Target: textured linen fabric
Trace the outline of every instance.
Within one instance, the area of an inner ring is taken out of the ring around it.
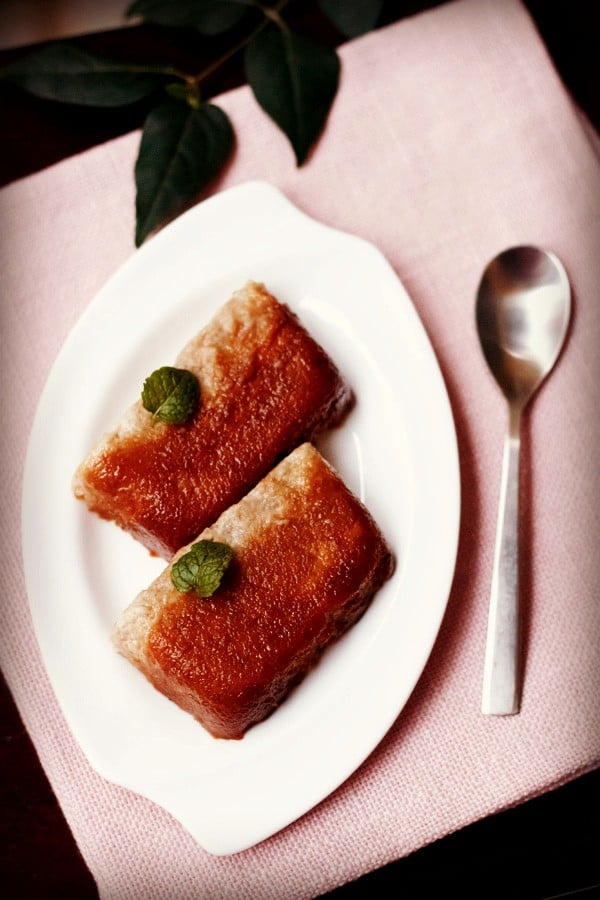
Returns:
[[[462,476],[462,520],[456,573],[448,607],[434,651],[409,702],[381,744],[347,782],[311,812],[262,844],[230,857],[210,857],[163,809],[96,776],[68,731],[39,657],[25,595],[19,541],[19,512],[23,459],[36,404],[51,366],[71,326],[104,282],[133,252],[133,168],[140,134],[125,136],[7,187],[0,193],[2,297],[2,498],[4,543],[1,663],[8,683],[79,846],[105,898],[245,898],[285,900],[315,896],[486,815],[550,789],[598,765],[600,753],[600,609],[595,548],[599,521],[597,458],[598,439],[599,235],[600,169],[594,143],[559,80],[530,19],[516,0],[460,0],[348,43],[343,49],[340,92],[322,138],[306,167],[296,170],[289,145],[243,87],[220,98],[239,136],[235,156],[217,190],[251,179],[269,180],[312,217],[372,241],[388,257],[409,292],[433,343],[448,387],[457,428]],[[474,295],[483,266],[501,248],[531,242],[556,251],[568,270],[574,293],[574,315],[566,350],[524,422],[523,564],[525,681],[521,714],[506,718],[484,717],[478,712],[505,416],[503,400],[483,364],[474,325]]]

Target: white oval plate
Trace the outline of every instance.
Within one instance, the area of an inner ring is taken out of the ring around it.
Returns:
[[[302,815],[340,785],[376,746],[404,706],[428,660],[447,602],[456,557],[460,500],[456,437],[447,394],[434,354],[416,312],[393,270],[373,245],[310,220],[270,185],[252,182],[218,194],[181,216],[140,249],[103,288],[66,341],[41,396],[27,454],[23,495],[23,546],[27,587],[35,629],[48,673],[72,733],[99,774],[161,804],[212,854],[230,854],[256,844]],[[232,293],[250,279],[261,281],[296,313],[334,359],[354,390],[357,403],[343,424],[318,443],[321,450],[370,509],[396,555],[395,575],[378,593],[362,620],[324,655],[320,663],[269,719],[251,729],[241,741],[214,740],[190,717],[153,689],[113,648],[109,636],[117,615],[165,566],[120,529],[92,515],[71,496],[70,480],[79,461],[139,393],[144,377],[156,367],[172,362],[178,351]]]

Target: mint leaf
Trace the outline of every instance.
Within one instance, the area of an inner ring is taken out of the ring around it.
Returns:
[[[144,382],[141,397],[143,407],[153,414],[153,420],[159,419],[169,424],[185,424],[195,413],[199,404],[199,382],[195,375],[187,370],[170,367],[163,367],[154,371]]]
[[[171,580],[176,589],[183,592],[195,591],[200,597],[205,598],[212,596],[220,585],[224,574],[233,556],[233,550],[226,544],[208,540],[202,540],[192,545],[189,551],[182,555],[171,567]]]
[[[374,28],[381,13],[383,5],[383,0],[353,0],[349,2],[345,0],[318,0],[318,4],[322,10],[345,37],[352,38],[367,32]]]
[[[205,188],[224,166],[233,148],[234,136],[232,127],[227,116],[219,107],[203,102],[195,109],[174,99],[167,99],[150,112],[145,121],[135,172],[137,189],[136,204],[137,219],[135,244],[139,246],[154,229],[179,212]]]
[[[106,59],[67,43],[55,43],[19,59],[2,70],[1,76],[35,95],[46,99],[68,103],[101,107],[117,107],[133,103],[158,90],[167,80],[177,76],[176,70],[168,67],[138,65]]]
[[[190,550],[173,563],[170,574],[172,583],[178,591],[186,593],[195,589],[196,580],[200,565],[193,550]]]
[[[171,27],[194,28],[205,35],[217,35],[229,30],[240,22],[248,8],[258,6],[254,0],[174,0],[135,0],[127,10],[127,16],[140,15],[146,22]]]
[[[245,53],[245,68],[248,81],[258,102],[289,139],[294,150],[298,166],[302,165],[323,127],[337,91],[340,65],[337,53],[289,30],[271,26],[256,35],[248,46]]]

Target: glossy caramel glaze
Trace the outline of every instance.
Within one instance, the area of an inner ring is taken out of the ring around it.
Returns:
[[[136,603],[146,607],[146,635],[134,661],[157,688],[197,718],[215,737],[240,738],[252,724],[264,719],[318,659],[323,649],[361,616],[373,594],[391,572],[391,554],[370,515],[311,445],[303,445],[288,457],[247,496],[201,536],[230,543],[236,557],[215,597],[205,600],[177,592],[171,584],[168,569]],[[135,601],[120,629],[139,629]]]
[[[151,423],[151,415],[139,407],[135,412],[135,426],[111,436],[84,463],[76,476],[75,493],[86,500],[90,509],[118,523],[156,553],[168,558],[216,519],[223,510],[240,499],[287,452],[339,417],[348,400],[348,393],[333,363],[303,328],[289,309],[276,301],[263,287],[251,284],[231,300],[200,337],[188,345],[176,363],[196,372],[202,390],[199,413],[189,424],[178,426]]]

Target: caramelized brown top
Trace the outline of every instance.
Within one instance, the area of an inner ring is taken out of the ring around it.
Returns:
[[[256,339],[252,324],[231,321],[202,349],[204,365],[196,371],[201,385],[201,406],[195,419],[183,426],[158,425],[126,435],[126,439],[110,441],[88,466],[85,474],[86,490],[96,499],[89,504],[102,515],[116,520],[159,554],[168,556],[193,539],[227,507],[241,498],[282,456],[325,424],[347,396],[337,370],[288,309],[276,301],[264,290],[260,297],[260,340]]]
[[[166,681],[198,696],[205,709],[218,719],[246,711],[274,694],[304,654],[313,654],[336,633],[336,621],[347,616],[347,606],[364,599],[377,571],[380,581],[389,574],[389,568],[382,574],[382,561],[390,560],[386,545],[368,513],[312,448],[301,447],[234,509],[229,511],[204,535],[232,544],[236,558],[214,597],[205,601],[167,587],[168,574],[161,577],[161,589],[170,593],[150,631],[146,650],[165,675]],[[288,480],[285,467],[294,456],[301,461],[301,471]]]

